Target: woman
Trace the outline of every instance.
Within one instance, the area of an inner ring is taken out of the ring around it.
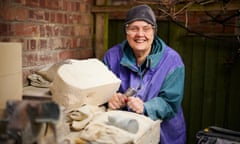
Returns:
[[[110,70],[122,81],[119,90],[119,92],[112,96],[108,103],[108,107],[113,110],[122,109],[128,110],[139,114],[143,114],[154,120],[160,119],[163,120],[161,124],[160,144],[185,144],[186,131],[184,118],[181,103],[183,98],[184,80],[184,65],[179,54],[168,46],[156,35],[157,27],[155,15],[150,7],[146,5],[140,5],[130,9],[127,14],[124,26],[125,26],[126,40],[121,43],[110,48],[106,53],[103,60]],[[129,87],[134,88],[136,92],[135,96],[127,97],[124,93]]]

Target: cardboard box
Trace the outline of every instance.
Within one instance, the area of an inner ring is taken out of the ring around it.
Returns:
[[[22,80],[22,44],[20,43],[8,43],[0,42],[0,109],[4,109],[8,100],[18,100],[22,99],[22,85],[23,87]]]

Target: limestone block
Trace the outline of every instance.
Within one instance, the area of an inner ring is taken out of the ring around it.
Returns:
[[[114,111],[110,111],[102,113],[95,115],[93,120],[88,124],[80,134],[80,138],[84,139],[91,142],[102,143],[121,144],[125,143],[138,144],[158,144],[160,140],[160,126],[161,120],[154,121],[152,120],[148,117],[131,112],[115,110]],[[138,126],[137,127],[137,131],[136,128],[132,129],[133,127],[131,126],[136,126],[136,123],[125,123],[127,122],[131,122],[128,120],[136,121]]]
[[[50,87],[49,87],[52,94],[52,99],[64,107],[69,108],[79,107],[85,104],[98,105],[106,103],[110,98],[119,88],[121,82],[103,63],[97,59],[93,59],[79,60],[71,60],[71,62],[67,64],[61,65],[58,69],[55,77]]]

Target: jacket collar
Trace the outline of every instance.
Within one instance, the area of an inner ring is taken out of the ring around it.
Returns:
[[[150,68],[151,69],[156,67],[162,57],[162,55],[166,47],[166,44],[157,36],[155,36],[153,42],[151,51],[149,55],[147,56],[146,61],[146,68]],[[133,52],[127,41],[128,40],[126,40],[122,42],[122,48],[123,56],[121,60],[121,65],[125,66],[131,69],[132,70],[137,72],[138,70],[138,66],[137,68],[135,57]]]

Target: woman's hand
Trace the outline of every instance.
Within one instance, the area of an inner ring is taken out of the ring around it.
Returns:
[[[143,102],[140,98],[136,97],[128,97],[127,104],[130,109],[135,112],[139,114],[143,114],[144,112],[144,106]]]
[[[108,107],[113,110],[116,110],[122,108],[126,106],[126,96],[120,93],[115,93],[117,94],[114,94],[111,98],[108,103]]]

